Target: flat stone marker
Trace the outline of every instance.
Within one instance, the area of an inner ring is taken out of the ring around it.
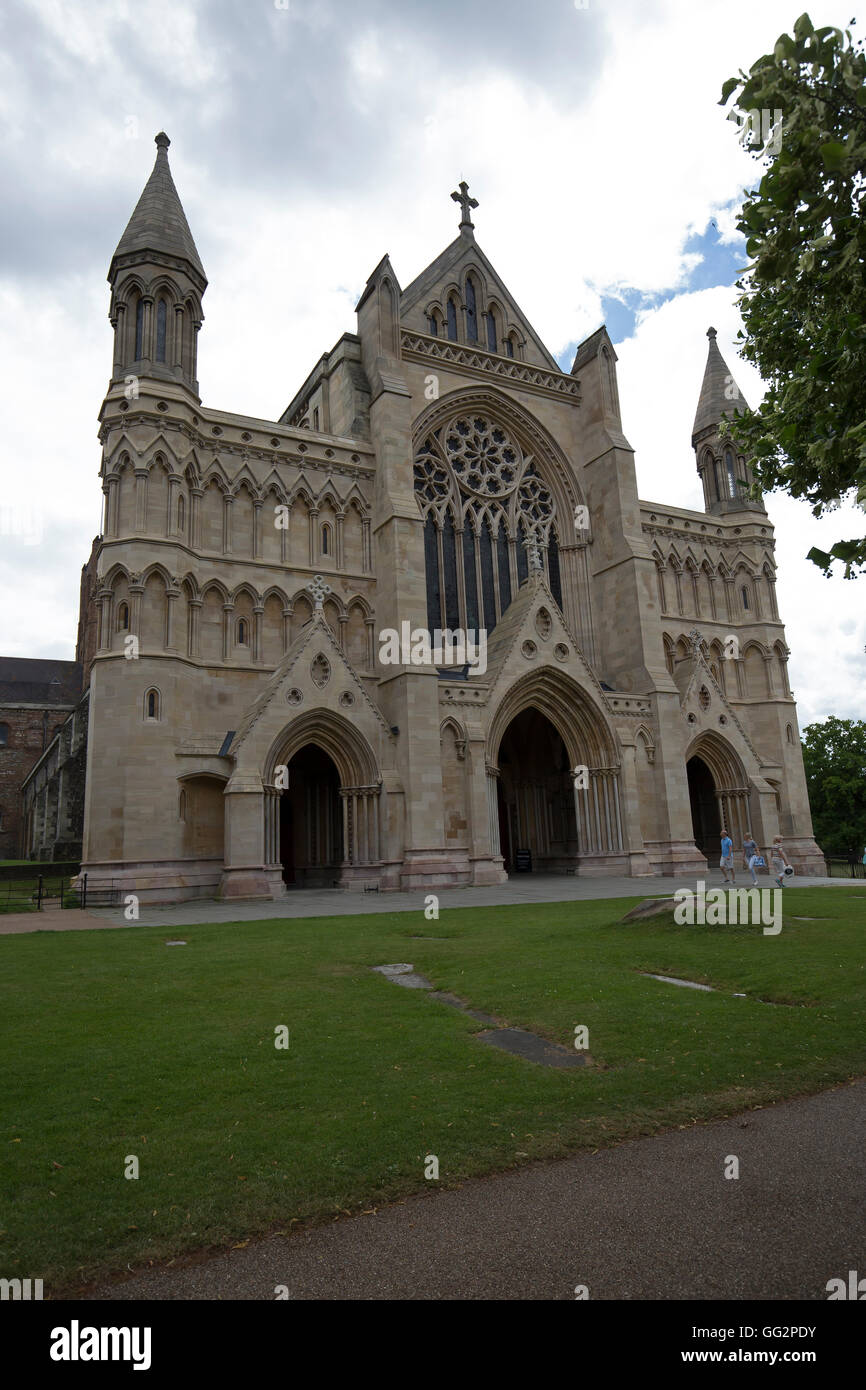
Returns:
[[[432,990],[432,982],[414,971],[412,963],[397,963],[372,967],[372,970],[383,975],[394,983],[407,988],[428,990]]]
[[[586,1054],[547,1041],[527,1031],[510,1028],[502,1028],[476,1034],[478,1038],[490,1045],[535,1063],[548,1066],[559,1067],[585,1066],[587,1062]]]
[[[498,1023],[494,1017],[480,1011],[471,1009],[458,997],[447,992],[435,991],[430,997],[449,1006],[456,1008],[479,1021],[494,1024]]]
[[[632,909],[621,919],[621,923],[626,923],[634,921],[639,921],[665,915],[672,914],[679,904],[672,896],[667,898],[645,900]]]
[[[481,1041],[541,1065],[560,1067],[586,1066],[588,1055],[548,1041],[525,1030],[496,1027],[474,1035]],[[431,982],[414,970],[411,963],[396,963],[372,967],[372,970],[383,975],[393,983],[410,988],[431,990],[431,998],[463,1012],[481,1022],[496,1024],[497,1020],[488,1014],[472,1009],[457,996],[445,991],[433,991]]]
[[[689,981],[673,977],[668,977],[647,972],[640,972],[645,977],[650,978],[680,986],[708,992],[715,992],[713,988],[704,984]]]

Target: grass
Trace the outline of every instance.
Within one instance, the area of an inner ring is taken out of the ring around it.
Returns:
[[[364,1209],[431,1187],[422,1177],[427,1153],[439,1157],[441,1187],[480,1174],[701,1120],[826,1087],[866,1071],[865,895],[857,890],[796,888],[785,895],[787,915],[779,937],[763,937],[760,927],[683,927],[658,923],[615,925],[632,900],[448,910],[435,922],[418,913],[194,926],[29,934],[0,938],[4,1049],[3,1186],[0,1274],[43,1278],[52,1297],[113,1271],[207,1247],[238,1243],[268,1229]],[[407,960],[437,984],[505,1022],[571,1045],[576,1024],[588,1026],[592,1068],[544,1069],[486,1046],[470,1036],[484,1025],[419,993],[395,987],[368,967]],[[716,994],[681,989],[642,976],[644,970],[715,985]],[[287,1051],[273,1045],[280,1024],[291,1032]],[[139,1179],[123,1178],[128,1155],[139,1161]]]
[[[37,867],[37,871],[0,879],[0,914],[38,911],[37,896],[40,873],[43,879],[43,904],[50,898],[52,906],[58,906],[63,895],[69,887],[70,875],[55,874],[44,872]]]

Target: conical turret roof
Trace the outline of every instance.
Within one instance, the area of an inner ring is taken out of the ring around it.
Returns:
[[[710,327],[707,332],[709,343],[708,356],[693,427],[692,442],[707,428],[718,425],[723,415],[732,416],[735,410],[743,411],[748,408],[745,398],[739,389],[717,345],[715,327]]]
[[[167,152],[171,140],[163,131],[155,137],[157,155],[153,170],[116,249],[109,272],[110,280],[118,258],[132,254],[139,256],[149,252],[185,259],[206,285],[206,276],[170,171]]]

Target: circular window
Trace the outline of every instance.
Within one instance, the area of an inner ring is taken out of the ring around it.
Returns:
[[[530,640],[525,640],[522,646],[522,653],[526,659],[530,659],[534,658],[537,652],[536,644]]]

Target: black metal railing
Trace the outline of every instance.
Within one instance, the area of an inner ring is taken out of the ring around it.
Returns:
[[[824,855],[827,866],[828,876],[833,877],[857,879],[866,879],[866,867],[859,856],[852,854],[847,856],[831,855]]]

